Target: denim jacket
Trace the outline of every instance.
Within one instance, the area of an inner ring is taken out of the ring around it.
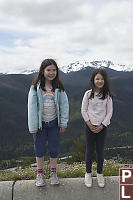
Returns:
[[[32,133],[36,132],[39,130],[37,129],[42,129],[42,117],[43,101],[43,97],[42,92],[43,92],[40,86],[40,82],[37,86],[37,91],[35,90],[33,84],[30,88],[30,90],[28,96],[28,122],[29,132]],[[67,127],[67,123],[69,118],[69,104],[67,96],[65,92],[66,91],[60,91],[57,87],[55,90],[55,101],[56,109],[58,120],[58,126],[66,128]]]

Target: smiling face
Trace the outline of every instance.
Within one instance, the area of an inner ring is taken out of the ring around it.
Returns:
[[[51,65],[47,66],[44,70],[44,76],[46,81],[50,81],[54,80],[57,74],[57,70],[55,65]]]
[[[103,88],[104,84],[104,79],[102,75],[101,74],[97,74],[94,78],[94,83],[96,92],[97,91],[99,91]]]

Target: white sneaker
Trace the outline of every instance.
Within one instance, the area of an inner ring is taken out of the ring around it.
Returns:
[[[85,185],[88,187],[92,187],[92,178],[91,173],[85,173]]]
[[[50,173],[50,181],[52,185],[58,185],[59,184],[59,180],[56,173],[55,172],[51,172],[53,173]]]
[[[103,174],[98,174],[97,172],[97,179],[99,188],[100,187],[104,187],[105,185],[105,180],[103,176]]]
[[[36,184],[35,182],[36,186],[41,187],[39,186],[44,186],[45,184],[44,175],[42,174],[37,174],[36,180]]]

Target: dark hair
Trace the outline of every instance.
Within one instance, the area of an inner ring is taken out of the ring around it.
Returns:
[[[101,68],[96,68],[98,69],[95,69],[92,73],[90,80],[90,85],[92,89],[90,97],[91,98],[89,99],[94,98],[95,87],[94,80],[96,75],[98,74],[102,75],[102,76],[104,80],[104,85],[100,92],[99,93],[100,97],[101,95],[103,96],[99,99],[103,99],[103,101],[106,97],[107,99],[108,94],[112,99],[114,95],[113,94],[110,89],[110,87],[108,75],[105,69]]]
[[[54,79],[53,81],[52,79],[52,85],[53,89],[51,90],[55,91],[56,87],[57,88],[61,89],[59,90],[62,91],[60,90],[64,91],[64,86],[62,82],[59,77],[59,69],[56,62],[54,61],[56,60],[50,59],[45,59],[41,64],[39,71],[37,75],[32,82],[32,83],[34,86],[35,90],[37,90],[37,85],[39,81],[40,83],[40,85],[43,90],[45,90],[45,83],[44,70],[47,66],[52,65],[54,65],[56,67],[57,73],[55,78]]]

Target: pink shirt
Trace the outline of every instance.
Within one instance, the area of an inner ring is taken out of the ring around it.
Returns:
[[[94,93],[94,98],[90,99],[89,99],[91,92],[91,90],[89,90],[85,92],[82,102],[81,113],[85,122],[90,120],[90,122],[94,125],[101,125],[101,123],[106,126],[108,126],[110,124],[110,120],[112,116],[113,111],[113,107],[112,98],[108,95],[104,100],[99,98],[99,97],[98,93]]]

